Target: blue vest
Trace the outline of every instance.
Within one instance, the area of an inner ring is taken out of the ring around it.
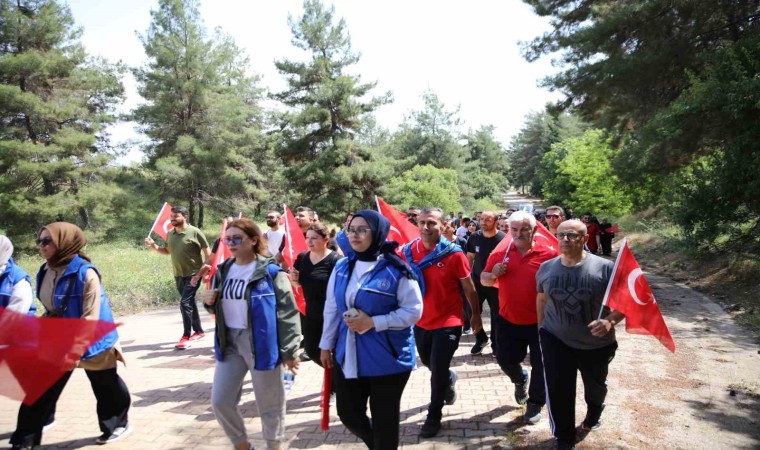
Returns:
[[[356,343],[358,376],[382,376],[410,371],[416,366],[416,358],[414,337],[411,326],[399,330],[391,329],[379,332],[373,328],[363,334],[355,334]],[[386,260],[380,259],[361,285],[355,297],[354,307],[363,311],[370,316],[384,315],[398,309],[397,288],[400,280],[404,275]],[[350,258],[343,258],[336,263],[334,292],[336,302],[341,318],[339,322],[338,335],[335,351],[336,360],[343,367],[345,359],[347,327],[342,318],[347,309],[345,298],[349,277],[348,270]]]
[[[67,307],[62,318],[81,318],[83,311],[82,299],[84,291],[87,269],[94,269],[100,278],[99,272],[93,265],[77,255],[68,265],[64,273],[56,283],[54,293],[54,305],[56,309],[61,309],[66,302],[66,298],[69,293]],[[113,347],[118,340],[118,332],[113,330],[87,349],[81,359],[86,360],[98,355]],[[100,293],[100,309],[99,320],[112,323],[114,322],[109,300],[101,282]],[[46,271],[43,265],[37,275],[37,295],[39,299],[41,283]]]
[[[0,275],[0,307],[7,307],[10,302],[14,286],[20,281],[25,280],[31,285],[31,280],[29,276],[26,272],[16,265],[12,257],[8,261],[4,270]],[[33,300],[27,315],[35,315],[36,307]]]
[[[259,370],[271,370],[281,363],[280,359],[276,294],[274,288],[274,279],[282,269],[274,264],[267,264],[266,276],[251,281],[245,289],[250,293],[248,309],[250,316],[252,347],[254,354],[254,369]],[[223,276],[220,291],[223,292],[224,283],[228,270],[235,259],[231,258],[224,263],[220,272]],[[224,361],[224,352],[221,347],[219,339],[215,339],[215,356],[218,361]],[[226,332],[226,328],[217,327],[217,332]]]
[[[351,245],[345,230],[341,229],[337,234],[335,239],[336,239],[337,244],[343,253],[345,257],[349,257],[355,253]]]

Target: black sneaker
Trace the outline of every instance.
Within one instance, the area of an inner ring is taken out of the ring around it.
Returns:
[[[441,428],[441,424],[440,420],[431,419],[429,415],[425,422],[421,428],[419,435],[422,438],[431,438],[437,435]]]
[[[573,450],[575,449],[574,444],[561,441],[557,441],[557,444],[556,449],[559,450]]]
[[[458,378],[457,374],[453,370],[449,370],[450,376],[450,380],[447,392],[444,400],[446,405],[452,405],[456,402],[457,396],[455,385]]]
[[[132,428],[128,425],[125,427],[117,427],[110,435],[105,433],[96,439],[96,444],[101,445],[119,441],[120,440],[128,435],[132,432]]]
[[[480,355],[485,347],[490,343],[487,340],[483,342],[476,342],[473,346],[471,350],[471,354],[474,355]]]
[[[29,444],[31,445],[16,444],[12,444],[11,450],[30,450],[34,448],[36,446]]]
[[[528,396],[528,390],[527,392],[528,384],[528,377],[526,373],[523,383],[515,383],[514,386],[515,388],[514,397],[516,401],[519,405],[523,405],[527,402]]]
[[[523,417],[524,422],[530,424],[536,424],[541,420],[542,416],[541,412],[542,406],[533,403],[528,401],[526,411]]]

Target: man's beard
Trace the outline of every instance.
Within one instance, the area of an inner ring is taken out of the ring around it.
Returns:
[[[279,223],[275,220],[267,220],[266,222],[267,226],[272,227],[273,227]]]

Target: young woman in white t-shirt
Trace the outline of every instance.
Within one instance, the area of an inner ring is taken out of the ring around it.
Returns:
[[[298,313],[289,280],[268,254],[265,241],[258,226],[249,219],[239,219],[230,223],[226,232],[226,243],[233,256],[220,266],[214,278],[215,289],[208,292],[205,303],[208,310],[216,314],[215,352],[217,360],[212,391],[212,407],[217,419],[237,450],[253,448],[248,440],[243,418],[238,409],[243,381],[246,373],[251,372],[254,392],[262,423],[263,434],[268,449],[279,449],[284,436],[285,393],[282,381],[282,364],[295,373],[300,365],[297,356],[301,333]]]

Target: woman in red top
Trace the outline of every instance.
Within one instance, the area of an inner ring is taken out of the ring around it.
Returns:
[[[601,247],[601,231],[598,225],[591,218],[592,216],[590,212],[585,212],[581,219],[587,228],[587,233],[589,237],[587,244],[589,251],[593,254],[598,254]]]

